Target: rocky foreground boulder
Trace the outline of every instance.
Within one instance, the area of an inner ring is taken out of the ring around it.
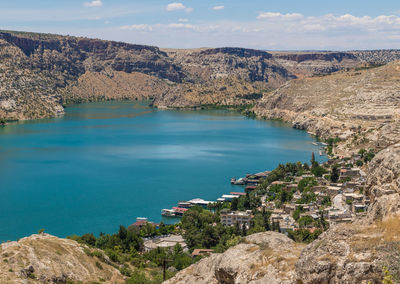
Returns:
[[[12,242],[7,242],[0,245],[0,283],[95,283],[101,282],[108,283],[124,283],[124,278],[116,268],[94,257],[88,256],[85,252],[85,247],[72,240],[59,238],[46,234],[38,234]]]
[[[207,284],[216,283],[223,283],[227,284],[240,283],[293,283],[295,279],[294,266],[304,245],[296,243],[284,235],[276,232],[264,232],[248,236],[239,244],[229,249],[225,252],[221,254],[214,254],[181,271],[173,278],[164,283],[170,284],[189,283]]]

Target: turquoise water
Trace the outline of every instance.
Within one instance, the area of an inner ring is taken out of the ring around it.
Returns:
[[[274,169],[281,162],[310,161],[311,151],[318,151],[317,147],[311,144],[313,140],[306,132],[293,129],[282,123],[249,119],[230,111],[162,111],[149,108],[144,103],[122,102],[83,104],[67,108],[65,117],[12,124],[0,130],[0,241],[13,240],[34,233],[43,228],[49,233],[62,237],[72,234],[115,232],[120,224],[129,225],[138,217],[146,217],[154,221],[161,221],[160,209],[174,207],[178,201],[200,197],[207,200],[214,200],[223,194],[243,189],[229,184],[230,178],[243,176],[247,173]]]

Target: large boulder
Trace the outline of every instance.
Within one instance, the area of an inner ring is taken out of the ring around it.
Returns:
[[[2,243],[0,247],[0,283],[68,283],[72,282],[87,283],[99,282],[114,283],[125,283],[124,278],[117,269],[110,265],[106,256],[100,257],[90,256],[89,249],[72,240],[60,238],[46,234],[39,234],[23,238],[18,241]],[[95,255],[101,255],[100,251]]]
[[[225,252],[221,254],[214,254],[181,271],[173,278],[164,283],[170,284],[183,283],[196,283],[200,284],[223,283],[227,284],[250,283],[293,283],[294,279],[294,266],[304,245],[296,243],[284,235],[276,232],[265,232],[247,236],[242,243],[230,248]]]

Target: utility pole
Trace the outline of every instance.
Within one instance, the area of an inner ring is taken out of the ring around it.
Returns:
[[[163,259],[163,281],[166,281],[166,266],[167,262],[171,262],[171,260],[166,258],[165,256]]]

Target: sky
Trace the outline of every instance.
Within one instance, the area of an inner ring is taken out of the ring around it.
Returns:
[[[62,0],[0,0],[0,29],[52,33],[88,37],[173,48],[222,47],[228,46],[254,48],[268,50],[341,50],[364,49],[400,49],[400,0],[336,0],[332,1],[316,0],[189,0]]]

